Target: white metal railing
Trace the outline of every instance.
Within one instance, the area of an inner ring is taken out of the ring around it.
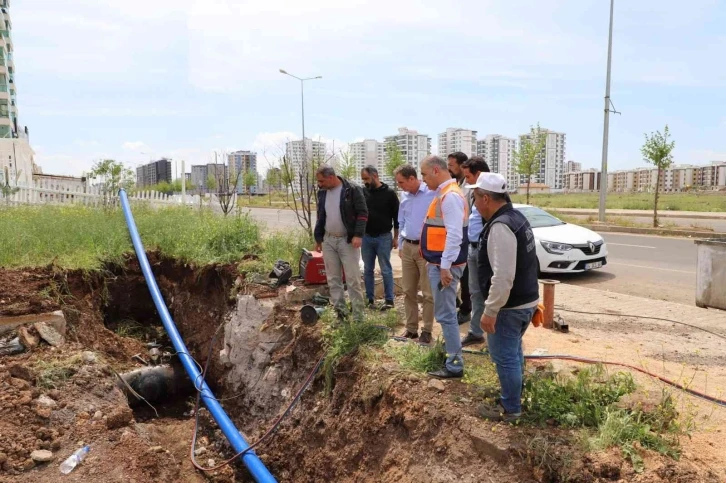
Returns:
[[[36,181],[32,187],[22,186],[17,188],[14,193],[5,198],[0,198],[0,202],[16,205],[21,204],[35,205],[40,204],[80,204],[90,206],[102,206],[110,202],[115,203],[118,199],[118,193],[105,193],[102,186],[80,187],[73,188],[58,186],[51,179],[50,180]],[[186,195],[183,200],[181,195],[168,195],[155,191],[136,191],[128,196],[131,202],[145,203],[155,206],[179,206],[183,204],[192,205],[200,203],[199,195]]]

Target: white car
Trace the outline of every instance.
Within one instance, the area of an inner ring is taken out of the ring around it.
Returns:
[[[559,273],[570,273],[587,271],[601,268],[607,264],[607,247],[602,237],[598,234],[586,228],[577,225],[565,223],[541,209],[529,205],[513,204],[514,208],[523,213],[531,225],[536,242],[536,249],[540,272]]]

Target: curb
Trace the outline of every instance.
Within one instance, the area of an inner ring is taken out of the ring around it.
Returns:
[[[726,234],[714,232],[690,230],[660,229],[656,228],[625,227],[614,225],[585,224],[581,225],[596,232],[628,233],[633,234],[642,234],[664,236],[671,236],[704,239],[726,239]]]

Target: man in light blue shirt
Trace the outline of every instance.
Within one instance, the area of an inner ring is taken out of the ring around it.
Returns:
[[[432,331],[434,319],[434,307],[432,291],[427,272],[426,263],[419,251],[420,237],[427,211],[436,193],[417,178],[417,173],[414,167],[409,165],[405,165],[398,168],[395,172],[395,180],[398,186],[404,191],[398,213],[399,235],[398,245],[400,257],[402,261],[402,286],[404,294],[404,298],[406,321],[406,330],[402,336],[412,339],[418,338],[420,343],[429,344],[432,340]],[[419,324],[418,292],[420,288],[423,295],[423,331],[418,336]]]
[[[472,307],[472,314],[468,335],[462,339],[462,347],[478,344],[485,342],[484,332],[481,326],[481,320],[485,306],[484,294],[482,294],[478,278],[478,243],[484,224],[483,220],[473,203],[473,195],[467,200],[470,204],[471,213],[469,219],[468,234],[470,246],[467,259],[469,280],[469,285]],[[476,155],[461,165],[467,184],[475,184],[481,173],[490,172],[489,167],[482,157]]]

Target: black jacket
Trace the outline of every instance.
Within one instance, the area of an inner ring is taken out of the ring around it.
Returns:
[[[346,227],[348,235],[347,240],[349,244],[353,237],[363,237],[365,233],[366,225],[368,218],[368,211],[364,194],[362,188],[341,177],[338,177],[341,181],[343,185],[341,193],[340,202],[341,217]],[[322,243],[324,238],[326,221],[325,204],[327,190],[318,190],[317,215],[317,220],[314,232],[315,242]]]
[[[534,302],[539,299],[538,270],[538,265],[536,253],[535,239],[530,224],[524,215],[513,207],[511,203],[507,203],[495,213],[485,225],[479,240],[478,277],[481,292],[485,300],[488,298],[493,272],[489,259],[487,249],[489,232],[494,223],[503,223],[509,227],[517,239],[517,255],[514,281],[509,297],[503,308],[510,308]]]
[[[364,192],[369,215],[366,227],[366,234],[372,236],[378,236],[391,232],[392,228],[399,229],[398,214],[400,202],[395,192],[386,183],[381,183],[381,186],[377,188],[366,188]]]

